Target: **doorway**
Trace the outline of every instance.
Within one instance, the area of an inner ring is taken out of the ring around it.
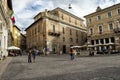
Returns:
[[[66,45],[63,45],[63,54],[66,54]]]

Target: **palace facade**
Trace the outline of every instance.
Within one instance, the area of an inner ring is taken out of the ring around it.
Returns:
[[[104,9],[102,9],[99,7],[97,7],[96,12],[89,14],[85,16],[86,20],[87,27],[88,39],[88,43],[92,45],[93,45],[93,49],[95,50],[102,51],[104,49],[109,50],[107,49],[118,50],[120,42],[120,4],[115,4],[115,5],[108,7]]]
[[[61,50],[64,53],[68,53],[71,46],[80,46],[85,44],[86,42],[86,36],[87,36],[86,32],[86,28],[83,22],[83,19],[80,18],[62,9],[58,7],[58,8],[53,9],[48,11],[47,9],[43,12],[41,12],[34,17],[34,22],[27,28],[26,29],[27,48],[34,48],[34,47],[42,51],[45,47],[46,50],[48,47],[51,53],[59,53]]]

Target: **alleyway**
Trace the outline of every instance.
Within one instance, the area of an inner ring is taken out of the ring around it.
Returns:
[[[41,57],[39,56],[38,55],[35,63],[27,63],[27,56],[23,56],[13,57],[13,58],[6,70],[3,74],[0,80],[120,80],[120,75],[119,77],[120,71],[120,55],[108,56],[89,57],[78,57],[73,61],[72,62],[69,58],[69,55],[59,55],[61,56],[56,55],[52,55],[53,56],[43,56]]]

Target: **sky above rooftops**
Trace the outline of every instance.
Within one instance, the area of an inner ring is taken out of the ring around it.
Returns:
[[[15,24],[21,29],[23,28],[24,29],[28,27],[28,26],[34,22],[33,17],[36,15],[40,12],[44,11],[46,9],[51,10],[56,8],[59,7],[79,17],[85,20],[84,17],[84,16],[89,14],[95,12],[97,7],[99,6],[103,9],[107,7],[111,6],[115,4],[120,3],[120,0],[12,0],[13,4],[13,7],[15,19]],[[69,9],[68,7],[70,3],[72,7],[72,9]]]

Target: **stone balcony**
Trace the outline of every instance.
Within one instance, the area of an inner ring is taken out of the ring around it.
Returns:
[[[48,30],[48,35],[58,37],[60,36],[60,32],[53,32],[52,30]]]

